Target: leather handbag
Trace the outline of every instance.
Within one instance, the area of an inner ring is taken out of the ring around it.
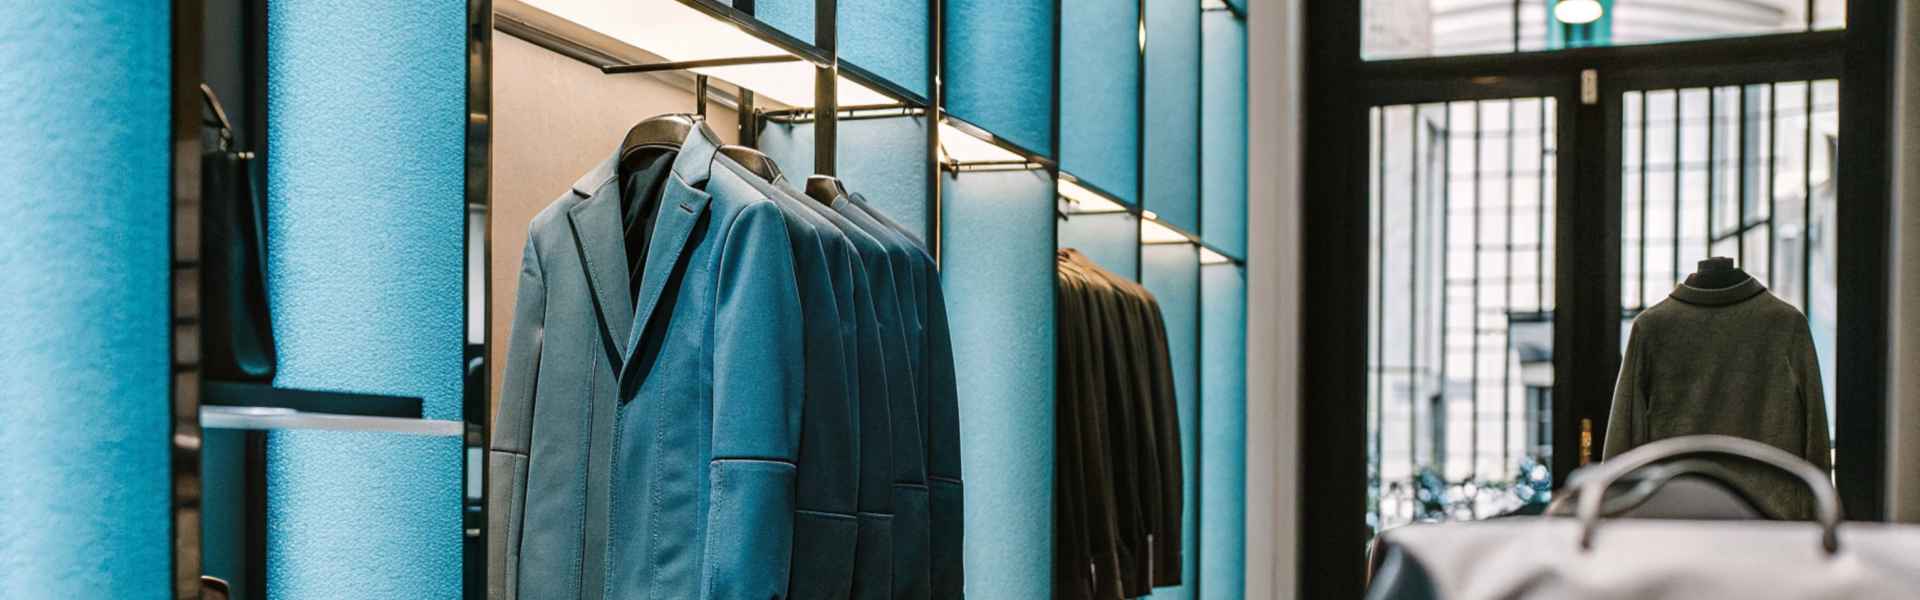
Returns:
[[[1574,516],[1513,518],[1474,522],[1406,526],[1383,533],[1367,599],[1376,600],[1557,599],[1561,600],[1720,598],[1765,599],[1847,599],[1920,598],[1920,527],[1867,523],[1842,523],[1839,500],[1825,473],[1794,455],[1762,443],[1727,436],[1705,435],[1662,439],[1576,472],[1570,481]],[[1645,467],[1699,455],[1727,455],[1754,461],[1786,471],[1813,489],[1817,522],[1675,518],[1606,518],[1607,489]]]
[[[206,123],[219,136],[216,144],[202,156],[201,252],[202,368],[207,378],[220,381],[270,382],[275,374],[276,356],[266,285],[266,236],[264,200],[255,180],[255,154],[233,148],[233,129],[219,100],[210,87],[202,83],[201,91],[214,120]]]

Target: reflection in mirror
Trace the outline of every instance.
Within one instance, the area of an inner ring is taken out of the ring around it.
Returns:
[[[193,91],[186,119],[176,110],[176,130],[200,139],[204,155],[174,177],[197,176],[200,190],[174,185],[175,413],[199,427],[175,426],[175,596],[264,600],[268,593],[339,597],[356,582],[324,576],[330,570],[353,570],[398,593],[464,589],[466,598],[484,598],[483,458],[485,411],[488,68],[487,0],[470,0],[396,34],[386,16],[409,3],[377,2],[355,19],[332,20],[298,3],[268,5],[243,0],[174,3],[205,10],[175,25],[174,89]],[[336,78],[360,68],[392,72],[395,61],[440,75],[465,73],[466,90],[456,85],[394,85],[394,79],[340,92],[323,105],[304,101],[303,88],[339,89]],[[395,136],[420,136],[408,142],[458,141],[462,147],[418,148],[403,161],[329,139],[343,131],[367,147],[396,147]],[[465,60],[393,51],[442,43],[445,33],[467,34]],[[347,38],[369,36],[343,59],[303,40]],[[402,566],[370,561],[397,548],[415,553],[420,565]],[[281,40],[269,55],[267,13],[271,11]],[[445,505],[394,505],[394,499],[442,498]],[[275,65],[277,96],[268,98],[267,64]],[[309,68],[323,59],[341,59],[342,70]],[[449,127],[454,110],[466,118],[465,132]],[[464,551],[451,544],[455,526],[464,529]],[[396,105],[374,125],[366,115]],[[317,553],[315,538],[340,542]]]

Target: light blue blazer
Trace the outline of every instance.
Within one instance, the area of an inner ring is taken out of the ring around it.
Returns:
[[[489,585],[492,598],[623,600],[661,598],[766,600],[787,595],[795,504],[796,469],[804,392],[802,312],[791,246],[783,215],[773,202],[751,188],[714,175],[714,136],[702,126],[681,147],[666,180],[636,302],[630,298],[615,158],[595,168],[532,221],[523,259],[501,401],[491,446]]]

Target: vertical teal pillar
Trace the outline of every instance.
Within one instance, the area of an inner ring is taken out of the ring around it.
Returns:
[[[1201,144],[1204,161],[1201,166],[1201,236],[1210,243],[1235,256],[1245,256],[1247,243],[1247,202],[1248,168],[1247,162],[1246,23],[1227,10],[1203,12],[1203,84]]]
[[[13,3],[0,28],[0,131],[12,149],[0,158],[0,224],[0,278],[8,292],[0,294],[0,390],[0,443],[8,454],[0,465],[0,598],[164,599],[171,590],[169,375],[169,149],[170,15],[167,2],[74,1]]]
[[[1201,462],[1200,551],[1202,558],[1198,578],[1204,598],[1237,599],[1244,595],[1245,567],[1246,459],[1245,339],[1246,329],[1245,274],[1243,267],[1227,263],[1201,266],[1201,352]]]
[[[1145,103],[1143,182],[1145,208],[1156,212],[1165,221],[1188,231],[1199,229],[1199,212],[1201,72],[1201,47],[1200,4],[1192,0],[1146,0]]]
[[[287,0],[268,3],[268,104],[269,288],[281,366],[276,386],[422,396],[426,418],[460,420],[462,391],[466,14],[465,0]],[[377,433],[285,432],[270,436],[268,458],[268,525],[267,588],[272,598],[452,599],[461,595],[461,441]]]
[[[1051,594],[1055,374],[1053,178],[1042,170],[967,173],[943,178],[943,284],[947,300],[960,404],[962,456],[965,481],[965,590],[973,598],[1045,598]]]
[[[1198,329],[1201,319],[1198,247],[1188,244],[1149,244],[1142,249],[1142,282],[1158,301],[1166,326],[1169,353],[1178,408],[1183,479],[1182,542],[1182,586],[1156,589],[1155,599],[1195,599],[1198,564],[1209,559],[1197,545],[1200,531],[1201,495],[1199,486],[1201,465],[1200,438],[1204,432],[1199,426],[1201,415],[1198,364]]]

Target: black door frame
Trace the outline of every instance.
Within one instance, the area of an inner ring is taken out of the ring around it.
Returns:
[[[1889,264],[1891,66],[1893,3],[1882,0],[1847,0],[1849,29],[1646,45],[1377,61],[1361,60],[1362,1],[1304,0],[1305,103],[1303,173],[1304,262],[1301,413],[1300,598],[1358,598],[1365,591],[1367,338],[1368,286],[1365,276],[1369,251],[1368,110],[1381,105],[1534,96],[1558,97],[1556,272],[1597,275],[1555,278],[1554,481],[1561,482],[1578,463],[1583,433],[1596,445],[1603,437],[1619,358],[1621,93],[1634,89],[1711,86],[1831,78],[1841,80],[1838,226],[1847,233],[1839,238],[1836,470],[1848,519],[1884,520],[1887,276]],[[1580,73],[1591,68],[1600,76],[1597,103],[1581,103]]]

